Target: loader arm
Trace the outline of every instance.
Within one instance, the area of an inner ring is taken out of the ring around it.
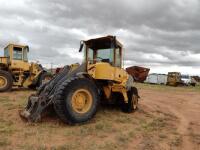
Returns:
[[[73,76],[80,72],[84,72],[86,69],[86,65],[83,63],[82,65],[74,64],[73,64],[70,66],[65,66],[63,70],[51,80],[41,86],[40,87],[35,95],[32,95],[29,97],[27,106],[26,106],[24,111],[20,111],[20,116],[25,119],[32,122],[37,122],[41,117],[41,113],[49,106],[54,103],[54,102],[56,98],[56,90],[59,86],[62,83],[66,80],[71,78]]]

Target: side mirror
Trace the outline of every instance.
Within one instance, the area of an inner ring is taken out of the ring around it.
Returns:
[[[84,42],[82,41],[81,40],[80,45],[79,52],[83,52],[82,51],[84,45]]]

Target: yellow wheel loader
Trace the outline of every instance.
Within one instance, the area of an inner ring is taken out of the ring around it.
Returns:
[[[63,122],[71,124],[85,122],[92,118],[96,113],[99,102],[105,101],[109,103],[118,103],[121,107],[124,112],[132,112],[137,109],[138,101],[139,96],[137,88],[133,86],[133,80],[132,76],[127,73],[122,67],[123,62],[122,58],[123,48],[122,44],[117,40],[115,36],[108,36],[95,39],[91,39],[86,41],[81,41],[79,53],[83,51],[84,55],[84,60],[81,65],[77,64],[73,64],[69,66],[65,66],[64,69],[51,80],[45,84],[44,84],[38,89],[37,93],[29,97],[27,105],[24,110],[20,112],[20,116],[26,120],[33,122],[38,122],[41,118],[41,114],[50,106],[52,106],[59,117]]]
[[[183,84],[181,80],[181,73],[179,72],[168,72],[167,83],[167,85],[174,86],[182,85]]]
[[[13,86],[18,87],[25,87],[34,88],[39,87],[42,83],[42,81],[49,80],[50,80],[51,76],[51,74],[47,73],[40,64],[33,63],[29,63],[27,55],[29,51],[29,47],[28,46],[12,44],[10,44],[4,48],[4,56],[0,58],[0,92],[3,92],[11,90]]]

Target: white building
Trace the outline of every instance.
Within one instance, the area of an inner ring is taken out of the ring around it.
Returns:
[[[159,74],[153,73],[151,75],[150,73],[145,81],[146,83],[159,84],[166,84],[167,82],[167,75],[163,74]]]

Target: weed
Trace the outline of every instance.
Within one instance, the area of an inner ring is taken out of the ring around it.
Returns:
[[[140,144],[141,149],[140,147],[140,149],[147,150],[155,150],[155,144],[157,148],[159,147],[158,143],[157,146],[153,141],[151,137],[145,137]]]
[[[8,102],[9,101],[9,97],[5,96],[7,97],[0,97],[0,102],[3,103]]]
[[[31,136],[37,135],[35,134],[37,133],[31,130],[28,130],[24,132],[24,137],[27,138]]]
[[[95,129],[98,130],[100,130],[106,132],[111,132],[112,130],[112,124],[110,122],[106,121],[101,121],[103,122],[100,122],[95,125]]]
[[[129,134],[121,133],[117,135],[116,138],[118,144],[119,142],[120,146],[121,144],[124,145],[128,142],[130,141],[130,137]]]
[[[192,136],[192,141],[197,144],[199,145],[200,143],[200,134],[190,134],[191,138]]]
[[[163,118],[158,118],[154,119],[150,122],[148,123],[144,121],[141,122],[141,128],[146,132],[150,132],[158,130],[163,128],[164,126],[165,128],[166,123],[165,123]]]
[[[159,134],[159,138],[163,139],[167,138],[166,134]]]
[[[39,145],[37,148],[37,150],[47,150],[48,148],[44,145]]]
[[[136,132],[134,131],[130,131],[128,134],[129,137],[132,138],[136,136]]]
[[[11,121],[6,121],[2,119],[1,118],[0,125],[0,134],[10,134],[14,132],[15,130],[13,124],[13,122]]]
[[[116,120],[114,120],[118,123],[133,123],[133,120],[126,114],[127,115],[122,115],[118,116]]]
[[[99,146],[99,149],[108,150],[112,150],[119,149],[119,146],[116,144],[115,143],[106,141],[104,144]]]
[[[177,147],[181,145],[182,141],[182,136],[181,135],[177,135],[177,136],[174,137],[176,138],[173,138],[170,144],[172,146],[176,146]]]
[[[4,147],[9,145],[10,143],[7,138],[2,138],[4,137],[0,138],[0,147]]]
[[[75,132],[76,135],[81,136],[85,136],[94,134],[94,128],[91,126],[82,126],[79,131]]]

